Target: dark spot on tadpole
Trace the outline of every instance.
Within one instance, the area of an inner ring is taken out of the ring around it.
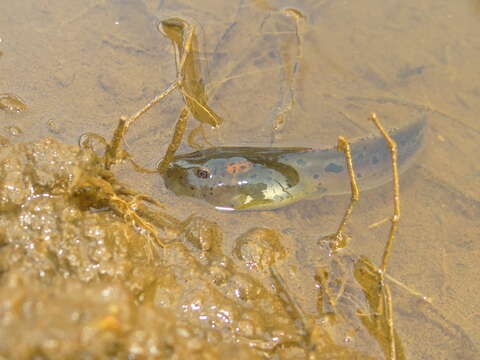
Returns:
[[[296,160],[297,165],[304,166],[306,162],[304,161],[306,160],[301,159],[297,159],[299,160]]]
[[[193,186],[190,187],[191,190],[195,190],[195,187]]]
[[[379,161],[378,157],[375,155],[373,155],[372,158],[372,164],[377,164]]]
[[[335,163],[331,163],[325,167],[325,171],[328,172],[339,173],[343,171],[344,169],[344,167],[336,164]]]
[[[206,179],[210,177],[210,173],[208,169],[204,168],[200,168],[196,170],[196,176],[202,179]]]
[[[320,177],[319,174],[314,174],[313,177],[314,179],[318,179]]]

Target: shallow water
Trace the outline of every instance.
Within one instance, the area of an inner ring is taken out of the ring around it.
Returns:
[[[300,146],[322,147],[334,144],[339,134],[351,138],[376,131],[366,118],[374,110],[387,127],[399,127],[426,113],[428,125],[424,151],[417,164],[401,178],[402,218],[389,269],[390,275],[432,299],[437,314],[420,319],[414,310],[420,300],[392,284],[396,328],[406,348],[407,358],[426,358],[435,351],[437,358],[453,358],[443,338],[465,333],[475,345],[480,343],[478,281],[480,198],[480,168],[475,155],[480,149],[480,74],[478,70],[480,55],[480,3],[475,0],[458,1],[390,2],[370,0],[359,3],[340,1],[319,1],[269,2],[265,0],[237,1],[190,1],[98,1],[68,2],[18,1],[1,9],[0,18],[0,92],[18,95],[27,105],[27,110],[19,113],[0,111],[1,133],[17,143],[49,136],[74,145],[81,133],[94,132],[110,137],[120,115],[131,115],[175,79],[175,64],[171,43],[155,28],[161,18],[176,16],[196,24],[199,33],[200,57],[211,93],[210,104],[226,121],[216,130],[203,125],[207,140],[213,145]],[[166,191],[159,176],[137,174],[128,167],[121,170],[122,180],[168,205],[169,212],[183,220],[195,212],[221,225],[227,242],[257,225],[281,230],[291,255],[281,267],[289,288],[298,295],[298,301],[306,312],[314,312],[312,271],[317,237],[334,231],[349,198],[334,197],[302,202],[277,211],[234,214],[222,213],[192,199],[179,198]],[[128,148],[138,162],[153,169],[166,149],[183,102],[179,95],[173,95],[132,126],[127,138]],[[358,254],[364,254],[378,264],[388,230],[386,225],[368,230],[368,225],[391,214],[390,186],[386,186],[363,194],[349,230],[354,237],[349,246]],[[300,11],[306,18],[298,40],[293,19],[280,11],[287,7]],[[288,102],[290,89],[296,100],[279,130],[275,118]],[[284,66],[298,61],[298,71],[293,77]],[[306,278],[295,278],[293,269],[301,269]],[[203,137],[195,137],[197,144],[208,145]],[[199,125],[191,118],[189,132]],[[179,151],[192,151],[186,142]]]

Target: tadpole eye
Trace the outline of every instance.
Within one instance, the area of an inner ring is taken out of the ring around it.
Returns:
[[[210,177],[210,171],[206,168],[197,168],[195,174],[196,172],[196,176],[202,179],[206,179]]]

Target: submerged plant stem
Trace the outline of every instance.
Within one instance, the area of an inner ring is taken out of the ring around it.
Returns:
[[[400,201],[399,180],[397,162],[397,145],[396,143],[385,130],[378,119],[375,113],[371,113],[370,118],[386,140],[391,154],[391,158],[393,181],[393,215],[391,219],[391,225],[389,235],[382,258],[382,262],[379,269],[378,269],[380,277],[381,293],[383,297],[385,316],[387,320],[389,348],[389,359],[393,360],[397,359],[397,355],[393,321],[393,308],[390,289],[388,285],[385,283],[384,278],[396,231],[398,227],[398,223],[400,219]]]
[[[187,123],[187,119],[189,112],[187,107],[184,107],[181,112],[175,126],[174,134],[165,154],[164,158],[162,159],[157,168],[159,173],[162,175],[166,170],[169,164],[172,160],[181,143],[186,127]]]
[[[392,171],[393,179],[393,201],[394,209],[393,216],[391,219],[391,226],[389,236],[383,255],[381,265],[379,269],[383,275],[386,271],[389,257],[400,218],[400,202],[399,179],[397,163],[397,145],[380,123],[375,113],[371,113],[370,118],[385,138],[391,154]]]
[[[176,79],[169,87],[160,94],[156,96],[148,103],[146,105],[127,120],[125,125],[126,129],[135,121],[141,116],[154,106],[156,104],[162,100],[163,98],[167,96],[173,91],[179,87],[179,83]]]
[[[346,210],[338,228],[336,233],[327,236],[322,239],[326,240],[333,240],[333,244],[331,246],[332,250],[335,251],[346,246],[348,238],[344,233],[345,226],[350,218],[355,204],[359,201],[360,195],[353,166],[350,145],[344,137],[340,136],[338,139],[338,143],[337,147],[338,151],[342,151],[345,157],[345,161],[347,168],[350,180],[351,188],[351,197],[349,205]]]

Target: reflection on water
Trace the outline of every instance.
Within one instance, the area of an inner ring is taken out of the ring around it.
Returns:
[[[0,111],[2,135],[10,137],[8,127],[15,126],[23,131],[15,142],[51,136],[73,144],[84,131],[110,135],[120,115],[133,113],[175,78],[175,64],[170,43],[156,30],[159,20],[173,16],[194,21],[199,30],[200,59],[211,106],[225,121],[216,130],[205,125],[201,145],[271,145],[320,147],[333,143],[339,134],[352,138],[372,131],[364,120],[370,111],[376,111],[389,127],[399,127],[426,113],[429,127],[425,150],[417,165],[401,178],[403,220],[391,259],[390,275],[433,299],[433,307],[392,285],[396,328],[404,345],[407,358],[419,358],[427,355],[449,359],[460,358],[462,344],[479,343],[478,313],[480,285],[475,276],[478,264],[480,204],[480,167],[475,157],[480,145],[479,109],[480,81],[475,60],[480,54],[478,1],[459,2],[441,1],[387,3],[373,0],[360,4],[329,1],[274,2],[264,1],[158,1],[102,3],[94,0],[69,4],[57,0],[47,6],[20,0],[0,12],[0,59],[1,93],[12,93],[23,98],[28,109],[19,113]],[[232,249],[234,239],[252,228],[266,226],[281,232],[290,255],[278,269],[289,289],[295,292],[298,304],[308,314],[315,314],[313,269],[321,254],[314,240],[334,229],[347,199],[333,198],[299,203],[280,211],[233,214],[218,213],[197,202],[166,192],[159,178],[124,170],[121,177],[141,191],[161,200],[178,219],[198,212],[224,230],[225,249]],[[181,97],[172,96],[133,126],[127,138],[128,148],[139,162],[151,168],[160,160],[171,137],[173,125],[183,105]],[[382,248],[386,227],[368,229],[368,225],[390,214],[389,186],[363,194],[349,231],[355,236],[349,246],[357,254],[364,254],[376,264]],[[282,12],[286,8],[298,9],[305,17],[299,71],[291,81],[288,71],[299,55],[297,24]],[[295,89],[295,101],[278,134],[273,129],[291,88]],[[187,132],[195,126],[190,120]],[[179,151],[190,151],[186,144]]]

